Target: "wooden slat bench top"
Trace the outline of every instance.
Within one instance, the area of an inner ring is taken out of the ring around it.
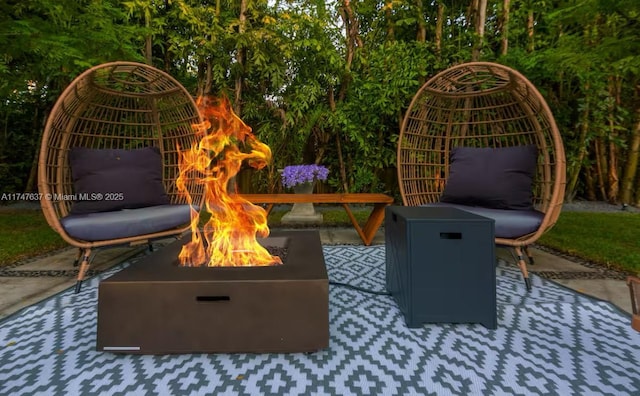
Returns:
[[[356,204],[360,203],[365,204],[385,203],[389,204],[393,203],[393,198],[387,195],[378,193],[333,193],[311,194],[296,194],[285,193],[281,194],[240,194],[246,199],[253,203],[271,203],[275,204],[288,203],[328,203],[339,204],[343,203]]]
[[[333,193],[311,194],[299,194],[286,193],[282,194],[241,194],[242,197],[254,204],[267,204],[266,210],[269,214],[274,204],[303,203],[314,203],[341,204],[345,210],[358,234],[366,246],[370,245],[384,218],[384,211],[385,207],[393,203],[393,197],[379,193]],[[373,209],[363,227],[361,227],[351,210],[349,204],[373,204]]]

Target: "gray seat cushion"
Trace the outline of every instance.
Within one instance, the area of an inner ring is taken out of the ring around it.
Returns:
[[[77,239],[87,241],[99,241],[143,235],[172,229],[190,223],[190,205],[158,205],[136,209],[125,209],[116,211],[69,215],[61,219],[61,224],[70,236]]]
[[[497,209],[439,202],[422,206],[441,206],[454,207],[472,213],[489,218],[494,219],[495,223],[495,237],[510,239],[517,238],[531,233],[537,231],[544,218],[544,213],[536,210],[519,210]]]

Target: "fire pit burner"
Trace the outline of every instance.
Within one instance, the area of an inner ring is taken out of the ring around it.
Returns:
[[[272,237],[262,240],[260,244],[286,250],[286,258],[283,265],[256,267],[181,267],[176,265],[178,253],[189,238],[182,238],[99,283],[97,350],[124,353],[147,354],[182,353],[285,352],[311,352],[328,347],[328,279],[318,231],[283,231],[272,233]]]

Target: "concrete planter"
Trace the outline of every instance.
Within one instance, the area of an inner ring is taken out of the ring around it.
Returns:
[[[281,224],[289,224],[293,225],[298,224],[321,224],[323,220],[323,217],[321,213],[316,213],[313,203],[295,203],[290,211],[283,216],[281,220]],[[294,193],[299,194],[312,194],[315,186],[315,181],[312,183],[305,183],[297,185],[293,187]]]

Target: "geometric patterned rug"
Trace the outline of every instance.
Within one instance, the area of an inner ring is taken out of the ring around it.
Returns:
[[[315,353],[257,354],[120,355],[96,351],[97,289],[99,281],[124,268],[127,263],[85,281],[82,292],[77,295],[70,289],[0,320],[0,395],[92,395],[96,394],[159,395],[412,395],[434,394],[479,395],[492,394],[591,395],[600,394],[617,395],[636,394],[640,388],[640,334],[630,327],[630,317],[611,304],[582,295],[532,274],[533,290],[527,294],[517,267],[500,263],[497,268],[498,329],[490,330],[479,324],[426,324],[416,329],[408,329],[392,297],[372,294],[337,285],[330,286],[330,343],[327,349]],[[370,290],[385,291],[385,246],[323,246],[330,281],[344,283]]]

